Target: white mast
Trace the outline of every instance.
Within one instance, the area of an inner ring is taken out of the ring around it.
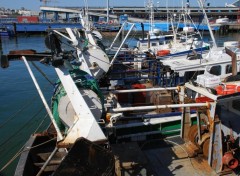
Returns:
[[[154,11],[153,6],[154,8],[153,4],[153,1],[152,0],[148,0],[147,6],[150,10],[149,25],[150,23],[149,30],[150,35],[154,34],[153,33],[154,23]]]
[[[213,42],[213,47],[217,47],[217,46],[214,35],[213,34],[211,27],[209,23],[209,21],[205,10],[204,7],[202,0],[198,0],[199,5],[203,12],[205,20],[206,20],[210,34],[211,37]]]
[[[168,0],[166,1],[167,13],[167,23],[168,27],[167,28],[167,33],[169,30],[169,13],[168,4]]]
[[[107,0],[107,23],[109,23],[109,0]]]

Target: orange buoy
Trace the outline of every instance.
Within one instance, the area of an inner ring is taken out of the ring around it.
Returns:
[[[216,90],[218,95],[225,95],[232,94],[238,92],[240,92],[240,86],[233,84],[228,84],[224,85],[219,85],[215,87],[215,91]]]
[[[237,85],[228,84],[224,86],[226,87],[224,88],[229,89],[236,89]]]
[[[170,50],[160,50],[158,51],[157,52],[157,56],[165,56],[169,54],[170,54]]]
[[[224,95],[224,86],[223,85],[219,85],[215,87],[216,92],[217,90],[217,95]]]
[[[236,89],[238,93],[239,91],[240,93],[240,86],[238,85]]]
[[[236,92],[237,90],[236,89],[237,85],[231,84],[226,84],[225,86],[224,95],[232,94]]]
[[[224,91],[224,95],[226,95],[236,93],[236,90],[232,89],[225,89]]]

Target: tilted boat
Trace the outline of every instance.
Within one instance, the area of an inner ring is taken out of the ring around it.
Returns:
[[[111,90],[98,87],[94,78],[86,72],[78,68],[76,69],[69,67],[69,61],[74,58],[63,56],[57,62],[52,57],[50,62],[55,62],[54,66],[60,79],[53,97],[52,105],[53,119],[52,123],[55,127],[51,126],[45,133],[34,134],[26,144],[17,167],[15,175],[102,175],[121,175],[125,173],[130,175],[135,174],[149,175],[174,174],[178,175],[182,173],[205,175],[212,175],[238,172],[239,154],[239,131],[238,124],[240,112],[238,105],[240,93],[240,81],[223,82],[219,81],[209,85],[207,79],[199,81],[195,84],[187,83],[183,86],[164,88],[152,87],[147,89],[141,84],[132,84],[132,89],[119,89]],[[177,92],[179,96],[178,103],[172,104],[171,99],[166,103],[168,91]],[[153,94],[155,104],[147,104],[147,93]],[[104,94],[104,107],[100,100]],[[190,161],[185,159],[191,157]],[[68,71],[63,66],[67,66]],[[125,97],[120,95],[125,93]],[[131,105],[128,104],[134,100]],[[25,61],[25,57],[21,58]]]

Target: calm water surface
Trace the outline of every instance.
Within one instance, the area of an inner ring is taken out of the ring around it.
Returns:
[[[49,117],[45,118],[46,112],[44,108],[33,83],[23,62],[21,61],[14,61],[10,63],[10,67],[6,69],[0,68],[0,140],[0,170],[10,160],[25,143],[34,131],[40,131],[45,128],[49,121]],[[40,35],[24,36],[24,35],[17,38],[8,38],[2,39],[2,50],[4,54],[7,54],[10,50],[33,49],[39,52],[47,50],[44,43],[44,35]],[[53,87],[32,65],[31,67],[48,101],[50,104],[50,99],[53,92]],[[240,33],[232,33],[225,35],[215,35],[219,46],[223,46],[223,42],[226,41],[240,40]],[[37,64],[46,74],[52,81],[56,81],[56,75],[52,67],[43,65],[39,63]],[[0,175],[4,175],[9,176],[13,175],[16,166],[17,160],[16,160],[6,168]],[[105,45],[110,45],[115,34],[111,34],[104,41]],[[136,40],[132,38],[127,42],[131,45],[135,45]],[[205,35],[203,40],[208,41],[210,40],[209,35]],[[39,125],[44,120],[43,124],[37,129]]]

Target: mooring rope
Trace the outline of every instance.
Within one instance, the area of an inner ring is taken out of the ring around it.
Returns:
[[[54,82],[52,82],[42,70],[32,61],[31,62],[32,64],[41,74],[50,84],[54,86]]]
[[[57,138],[53,138],[49,140],[44,142],[32,147],[26,147],[28,148],[24,150],[22,149],[26,146],[24,144],[13,157],[0,169],[0,173],[8,167],[17,157],[23,153],[23,152],[28,151],[31,149],[36,148],[43,145],[56,139]]]

